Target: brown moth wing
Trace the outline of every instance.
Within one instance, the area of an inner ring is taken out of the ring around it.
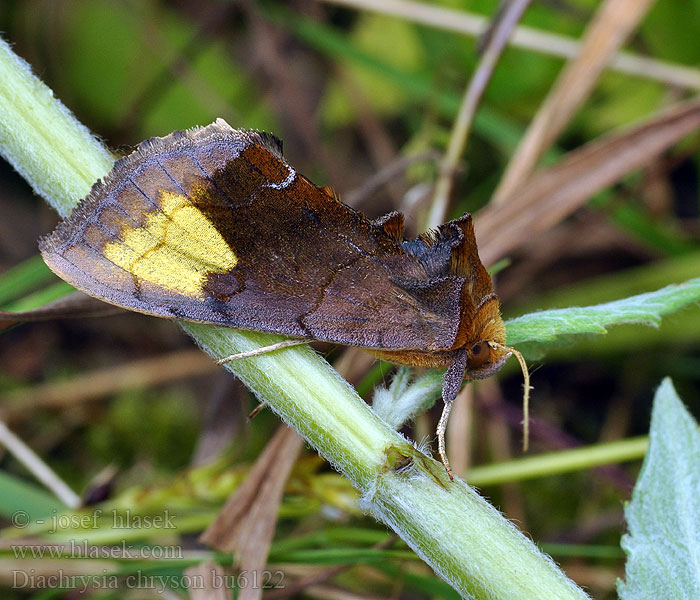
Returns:
[[[505,329],[500,312],[500,303],[494,291],[491,278],[479,258],[471,215],[466,214],[461,218],[441,226],[435,231],[425,234],[416,240],[403,242],[403,247],[425,265],[430,276],[437,277],[448,275],[463,281],[458,331],[452,346],[448,350],[428,352],[424,349],[403,351],[375,350],[373,354],[392,362],[416,366],[433,367],[449,367],[458,357],[458,350],[464,348],[469,351],[476,342],[488,341],[505,344]],[[467,378],[484,378],[501,368],[508,352],[492,350],[492,360],[479,371],[467,369]]]
[[[212,125],[143,142],[135,153],[117,162],[112,172],[98,184],[76,210],[40,245],[45,261],[59,275],[80,290],[119,306],[149,314],[375,348],[433,351],[453,348],[460,330],[461,304],[469,278],[452,270],[452,248],[464,239],[458,224],[445,224],[432,244],[428,238],[401,243],[402,219],[395,215],[375,224],[293,170],[282,158],[278,140],[255,132],[234,130],[220,119]]]

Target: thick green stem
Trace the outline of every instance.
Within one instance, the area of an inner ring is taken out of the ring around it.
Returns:
[[[62,216],[66,216],[79,199],[88,193],[93,183],[109,171],[114,160],[109,152],[70,112],[62,103],[55,98],[52,91],[33,75],[28,64],[14,53],[4,41],[0,40],[0,152],[28,182],[37,194],[44,198]]]
[[[418,452],[382,421],[324,361],[304,346],[227,364],[226,368],[241,378],[250,388],[361,490],[365,508],[400,534],[418,554],[465,597],[514,599],[549,598],[567,599],[587,597],[521,533],[463,482],[447,483],[442,466]],[[106,174],[113,162],[107,150],[63,107],[4,42],[0,41],[0,148],[4,156],[59,213],[65,216],[87,192],[94,181]],[[183,322],[182,326],[211,356],[222,357],[272,343],[279,337]]]

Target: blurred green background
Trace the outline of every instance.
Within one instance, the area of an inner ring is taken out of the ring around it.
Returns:
[[[478,60],[476,38],[410,21],[323,2],[99,0],[4,0],[0,5],[0,32],[74,114],[119,154],[142,140],[223,117],[234,127],[264,129],[282,138],[288,161],[319,185],[329,185],[372,218],[396,209],[406,212],[411,233],[421,231],[437,166],[432,152],[445,150],[463,91]],[[277,419],[265,410],[249,425],[244,417],[256,404],[239,384],[201,359],[189,377],[166,367],[156,382],[116,370],[133,363],[153,375],[152,358],[193,348],[174,323],[129,313],[107,318],[24,324],[0,334],[0,416],[78,492],[89,489],[108,465],[115,469],[110,501],[146,511],[176,506],[191,518],[179,542],[189,548],[277,427]],[[620,298],[700,275],[700,238],[698,168],[700,137],[695,133],[649,167],[594,198],[562,224],[518,248],[495,280],[506,316],[543,308],[589,304]],[[532,365],[536,452],[645,434],[654,387],[668,374],[694,414],[700,414],[700,320],[694,307],[667,318],[659,329],[621,326],[605,337],[559,348]],[[614,578],[621,573],[622,501],[628,498],[638,463],[487,488],[486,494],[557,559],[572,577],[602,598],[613,597]],[[479,110],[452,194],[451,218],[486,206],[519,140],[563,65],[561,57],[510,47],[499,62]],[[288,485],[271,562],[320,565],[323,558],[301,550],[341,551],[367,547],[388,537],[383,528],[358,513],[352,489],[308,450]],[[38,237],[51,231],[58,218],[4,161],[0,167],[0,305],[16,308],[30,294],[50,288],[57,281],[36,257]],[[548,162],[596,137],[650,115],[698,89],[608,70],[546,158]],[[517,453],[521,378],[512,364],[498,380],[477,390],[468,443],[472,465],[502,460]],[[700,1],[657,2],[625,49],[691,69],[700,59]],[[408,551],[404,557],[368,555],[335,583],[350,590],[402,598],[455,597]],[[529,7],[522,24],[578,39],[599,3],[591,1],[542,0]],[[0,518],[16,510],[21,481],[37,486],[13,458],[1,452]],[[369,194],[360,190],[373,175],[416,153],[424,157]],[[360,366],[353,382],[368,399],[373,386],[391,374],[391,365]],[[496,13],[497,1],[442,1],[431,4],[487,17]],[[429,414],[405,431],[416,439],[432,434],[436,414]],[[2,591],[4,598],[27,597],[29,591]],[[44,512],[53,504],[33,489]],[[332,361],[343,349],[321,347]],[[403,580],[395,577],[399,564],[411,572]]]

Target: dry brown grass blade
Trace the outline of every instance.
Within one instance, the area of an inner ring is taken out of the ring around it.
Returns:
[[[283,425],[271,439],[242,484],[227,501],[215,520],[199,538],[200,542],[226,552],[235,552],[240,558],[238,566],[243,571],[261,573],[265,566],[270,544],[274,536],[278,510],[285,484],[303,446],[303,440],[292,430]],[[348,348],[336,365],[339,372],[351,382],[362,377],[376,359],[356,348]],[[253,588],[241,591],[240,600],[254,600],[261,596]],[[358,354],[368,360],[358,360]]]
[[[685,136],[700,128],[700,97],[667,108],[652,118],[622,132],[606,135],[566,155],[558,164],[535,173],[523,188],[513,193],[502,206],[489,205],[476,216],[475,224],[481,259],[486,264],[491,264],[526,240],[558,223],[586,202],[592,195],[619,180],[627,174],[647,164],[668,148]]]
[[[652,5],[653,0],[605,0],[588,26],[577,58],[568,63],[536,115],[509,164],[492,200],[496,204],[503,204],[526,181],[542,155],[558,136],[580,106],[590,94],[600,75],[612,58]]]
[[[192,581],[198,583],[189,588],[189,597],[193,600],[230,600],[231,596],[231,590],[224,585],[219,585],[219,581],[225,581],[225,572],[223,567],[213,562],[209,561],[188,568],[183,572]]]
[[[288,475],[303,445],[303,440],[291,429],[283,425],[274,435],[240,487],[233,493],[215,519],[200,537],[198,541],[225,552],[235,552],[239,559],[237,564],[241,571],[262,573],[266,563],[270,544],[274,536],[279,506]],[[262,588],[247,587],[241,590],[238,600],[254,600],[262,597]]]
[[[217,372],[219,368],[210,358],[198,350],[193,349],[171,353],[156,358],[134,361],[121,366],[98,370],[86,373],[68,380],[48,383],[5,393],[0,408],[0,416],[10,422],[19,418],[32,416],[34,410],[38,408],[65,408],[124,390],[155,385],[199,375]]]
[[[21,322],[36,321],[44,321],[65,318],[80,318],[108,316],[124,312],[124,309],[106,303],[76,291],[35,309],[17,312],[0,311],[0,330],[13,326]]]

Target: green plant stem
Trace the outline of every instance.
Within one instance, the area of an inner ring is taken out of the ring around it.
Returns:
[[[537,455],[473,468],[466,476],[471,485],[480,486],[491,485],[583,470],[599,466],[641,459],[644,455],[648,446],[648,436],[643,436]]]
[[[349,479],[363,493],[363,506],[380,520],[390,525],[428,564],[466,598],[515,599],[546,598],[570,599],[587,597],[562,572],[507,520],[462,481],[446,484],[442,466],[415,451],[399,434],[382,422],[328,364],[306,347],[287,348],[272,355],[242,360],[225,365]],[[113,163],[109,154],[12,52],[7,44],[0,41],[0,145],[5,156],[42,196],[63,215],[68,214],[98,178],[105,175]],[[277,341],[279,337],[185,322],[182,327],[210,354],[218,358]],[[391,465],[405,464],[404,457],[415,464],[408,472],[397,472]]]
[[[108,172],[114,162],[111,154],[54,96],[52,91],[33,75],[28,64],[14,53],[4,41],[0,41],[0,152],[28,182],[37,194],[43,198],[62,216],[69,214],[77,199],[85,196],[94,182]],[[38,156],[30,156],[35,151]]]

